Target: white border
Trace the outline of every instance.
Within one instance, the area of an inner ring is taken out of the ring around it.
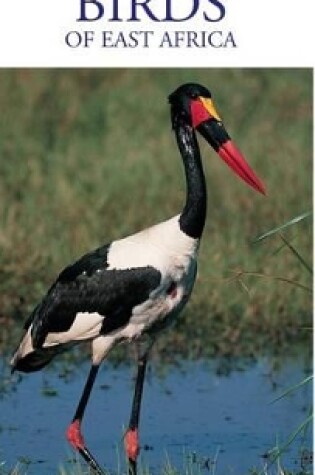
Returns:
[[[223,20],[217,23],[205,22],[200,15],[189,21],[176,23],[155,23],[146,19],[136,23],[111,23],[104,19],[94,22],[77,22],[80,0],[8,0],[2,3],[0,18],[0,67],[191,67],[258,67],[262,66],[277,67],[312,67],[314,63],[314,0],[219,0],[225,5],[226,14]],[[237,44],[237,48],[160,48],[156,45],[157,41],[149,48],[102,48],[97,40],[90,48],[69,48],[65,42],[65,36],[70,31],[93,30],[98,41],[103,30],[122,31],[127,34],[129,30],[151,30],[159,38],[164,30],[182,30],[220,30],[226,33],[231,30]],[[150,0],[151,4],[163,9],[166,0]],[[200,8],[209,8],[209,0],[199,0]],[[126,10],[132,0],[117,0]],[[109,6],[113,0],[98,0]],[[171,0],[175,3],[194,0]]]

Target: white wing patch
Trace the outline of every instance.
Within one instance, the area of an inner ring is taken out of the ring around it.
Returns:
[[[70,342],[77,341],[86,340],[94,338],[99,335],[104,318],[105,317],[96,312],[95,313],[83,312],[81,313],[77,313],[74,321],[70,329],[64,332],[54,332],[48,333],[46,337],[44,342],[43,347],[47,347],[56,345],[61,344],[65,344]]]
[[[16,362],[28,354],[34,351],[33,345],[32,344],[31,331],[31,327],[30,327],[23,337],[17,349],[10,362],[11,366],[15,366]]]
[[[43,348],[47,348],[75,342],[79,342],[83,340],[96,339],[99,335],[104,318],[103,316],[95,312],[95,313],[82,312],[77,314],[73,323],[69,330],[62,332],[52,332],[48,333],[43,344]],[[32,329],[32,324],[23,337],[19,346],[11,361],[11,365],[15,366],[16,362],[36,350],[33,346],[31,333]],[[106,349],[111,347],[114,341],[110,336],[102,349],[102,355],[107,353]]]

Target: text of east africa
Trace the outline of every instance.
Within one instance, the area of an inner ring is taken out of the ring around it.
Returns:
[[[97,33],[94,31],[72,31],[68,33],[65,39],[68,46],[75,48],[79,46],[84,47],[96,46],[97,45],[103,48],[133,48],[142,47],[147,48],[151,47],[166,48],[205,48],[209,47],[216,48],[235,48],[237,45],[233,33],[230,31],[225,32],[220,30],[208,31],[177,31],[166,31],[159,33],[147,30],[121,31],[114,31],[106,30]]]

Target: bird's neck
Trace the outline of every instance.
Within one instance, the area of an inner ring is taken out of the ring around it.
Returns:
[[[201,237],[205,223],[207,202],[207,196],[205,179],[201,159],[200,152],[195,132],[191,127],[185,124],[177,124],[175,128],[175,132],[178,145],[183,161],[185,170],[187,187],[186,202],[180,217],[180,226],[181,230],[191,237],[197,239]]]

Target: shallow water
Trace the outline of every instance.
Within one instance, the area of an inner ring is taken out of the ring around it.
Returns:
[[[150,468],[153,473],[158,473],[167,459],[180,470],[188,461],[203,471],[218,475],[244,474],[254,467],[262,468],[266,460],[264,456],[271,448],[286,441],[290,435],[307,416],[312,400],[312,384],[307,384],[277,402],[272,401],[291,386],[301,381],[305,377],[304,364],[295,360],[288,360],[276,371],[272,362],[266,358],[250,365],[239,364],[243,369],[225,373],[218,361],[189,363],[183,363],[180,368],[173,367],[167,370],[163,377],[149,372],[145,388],[141,425],[142,463]],[[24,376],[20,382],[12,387],[8,382],[0,400],[0,460],[5,462],[5,473],[20,460],[26,464],[27,474],[53,475],[61,465],[69,469],[73,455],[64,438],[65,428],[72,418],[89,366],[85,363],[65,378],[60,376],[60,368],[40,373]],[[83,426],[84,434],[89,447],[100,463],[116,472],[119,462],[125,471],[122,443],[123,428],[128,419],[132,393],[132,369],[124,367],[114,368],[105,364],[98,377],[86,414]],[[298,470],[301,465],[301,449],[310,449],[312,445],[310,428],[306,436],[297,438],[282,457],[285,468]]]

